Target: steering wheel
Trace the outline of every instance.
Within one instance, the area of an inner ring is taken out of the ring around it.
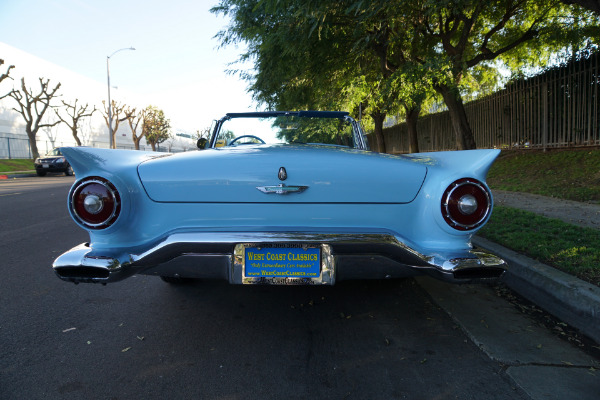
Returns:
[[[255,139],[259,141],[263,144],[267,143],[266,142],[260,138],[256,136],[252,135],[242,135],[232,140],[229,144],[229,146],[232,146],[234,143],[243,138],[250,138]],[[245,144],[249,144],[251,143],[247,143]]]

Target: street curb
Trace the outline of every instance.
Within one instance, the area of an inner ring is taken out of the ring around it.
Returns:
[[[485,239],[477,236],[472,239],[473,244],[489,251],[505,260],[508,265],[507,271],[501,280],[522,296],[575,328],[598,343],[600,343],[600,288],[556,269]]]
[[[4,174],[1,176],[6,176],[5,180],[6,179],[23,178],[30,177],[34,177],[38,176],[34,173],[30,174]]]

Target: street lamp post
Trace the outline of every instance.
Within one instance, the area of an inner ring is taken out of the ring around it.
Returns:
[[[110,94],[111,87],[110,86],[110,76],[109,61],[112,56],[121,51],[126,50],[135,50],[135,48],[132,47],[128,48],[124,48],[117,50],[107,57],[107,73],[108,95],[108,102],[107,109],[108,107],[109,127],[109,148],[113,148],[115,144],[113,141],[112,117],[112,108]]]

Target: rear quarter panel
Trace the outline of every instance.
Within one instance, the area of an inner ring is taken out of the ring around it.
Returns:
[[[163,154],[134,151],[97,149],[74,149],[64,148],[63,152],[73,167],[79,180],[89,176],[101,176],[111,181],[119,191],[123,202],[122,213],[114,225],[103,231],[88,230],[92,244],[96,249],[120,247],[126,249],[141,248],[160,242],[170,233],[187,231],[220,232],[234,231],[291,232],[328,232],[351,233],[380,232],[393,233],[410,246],[424,253],[440,250],[469,248],[472,233],[458,232],[445,223],[440,212],[442,194],[447,186],[457,179],[469,177],[484,181],[491,164],[500,152],[495,150],[480,150],[453,152],[425,153],[405,156],[408,162],[423,165],[426,169],[426,178],[414,200],[404,204],[379,204],[357,203],[340,204],[308,203],[194,203],[170,203],[153,201],[146,193],[138,175],[138,167],[142,162],[161,157],[165,157],[161,162],[168,164],[169,158]],[[355,182],[368,186],[369,182]]]

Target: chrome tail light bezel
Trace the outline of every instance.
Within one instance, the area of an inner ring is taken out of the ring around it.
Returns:
[[[483,225],[489,217],[492,207],[492,198],[489,190],[485,184],[478,180],[473,178],[463,178],[455,181],[447,187],[442,197],[441,206],[442,215],[446,223],[453,228],[460,231],[468,231],[473,230]],[[465,213],[461,211],[459,201],[468,197],[469,201],[474,198],[477,202],[477,206],[474,212],[470,213]]]
[[[118,191],[114,185],[105,178],[95,176],[85,178],[78,182],[72,189],[69,198],[69,208],[72,215],[79,224],[88,229],[98,230],[105,229],[113,225],[119,216],[121,211],[121,198]],[[90,187],[90,185],[97,185],[104,190],[103,205],[99,212],[95,214],[87,212],[86,210],[81,208],[84,200],[81,196],[84,189]],[[77,204],[79,200],[81,204]]]

